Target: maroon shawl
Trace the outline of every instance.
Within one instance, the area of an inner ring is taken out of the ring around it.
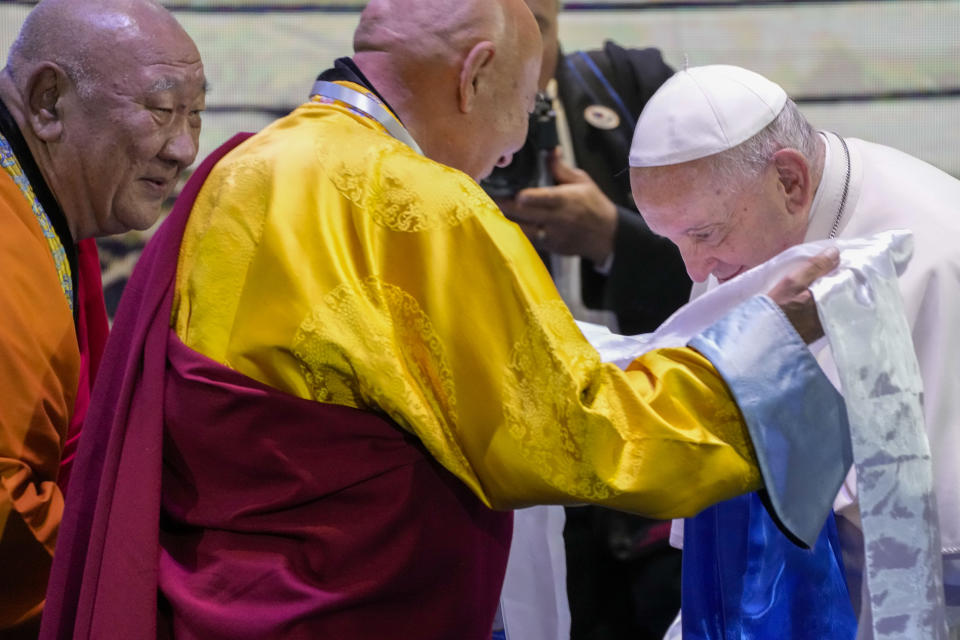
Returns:
[[[104,357],[75,466],[49,588],[41,639],[186,637],[191,638],[488,638],[504,573],[512,523],[511,515],[487,510],[465,486],[435,462],[414,438],[380,415],[296,398],[266,387],[185,347],[168,327],[179,246],[192,203],[212,165],[247,136],[241,134],[213,153],[192,176],[172,213],[144,252],[126,289]]]

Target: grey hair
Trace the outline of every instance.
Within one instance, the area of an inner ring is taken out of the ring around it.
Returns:
[[[770,124],[757,134],[733,148],[710,157],[710,165],[715,178],[722,184],[734,188],[759,178],[770,162],[777,151],[786,148],[792,148],[801,152],[811,165],[815,164],[819,149],[817,132],[801,113],[794,102],[788,98],[781,112]]]

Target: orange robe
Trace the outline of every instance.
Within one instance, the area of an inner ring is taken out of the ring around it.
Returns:
[[[36,616],[41,610],[58,527],[63,509],[63,496],[56,483],[61,449],[77,391],[80,368],[80,353],[72,315],[65,301],[47,243],[28,202],[10,176],[0,172],[0,272],[0,308],[3,318],[0,327],[0,444],[0,564],[7,586],[0,601],[0,629]],[[7,580],[16,575],[17,588]]]
[[[63,511],[61,458],[68,435],[75,441],[105,336],[106,323],[93,240],[85,241],[87,271],[92,271],[86,301],[81,284],[78,298],[82,343],[78,343],[78,330],[64,294],[48,243],[27,199],[10,176],[0,170],[0,291],[0,485],[0,612],[0,637],[14,637],[14,633],[35,634],[45,595],[55,542]]]

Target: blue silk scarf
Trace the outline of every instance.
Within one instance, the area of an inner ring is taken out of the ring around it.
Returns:
[[[713,506],[685,521],[682,587],[682,623],[684,640],[769,640],[775,638],[791,640],[854,640],[857,626],[843,571],[836,525],[831,513],[813,549],[804,549],[794,544],[777,528],[757,494],[753,492]]]

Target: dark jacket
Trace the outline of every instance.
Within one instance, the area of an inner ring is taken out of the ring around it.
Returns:
[[[691,285],[678,251],[671,242],[651,232],[636,210],[630,190],[628,156],[636,119],[649,98],[673,72],[656,49],[625,49],[607,40],[602,50],[561,55],[556,74],[558,93],[568,120],[577,166],[587,172],[605,194],[617,205],[618,211],[614,261],[608,275],[598,273],[590,261],[582,260],[582,299],[588,307],[611,310],[617,315],[620,333],[630,334],[653,331],[675,310],[688,300]],[[586,108],[598,104],[604,105],[618,114],[620,122],[616,129],[604,130],[591,125],[585,117]]]

